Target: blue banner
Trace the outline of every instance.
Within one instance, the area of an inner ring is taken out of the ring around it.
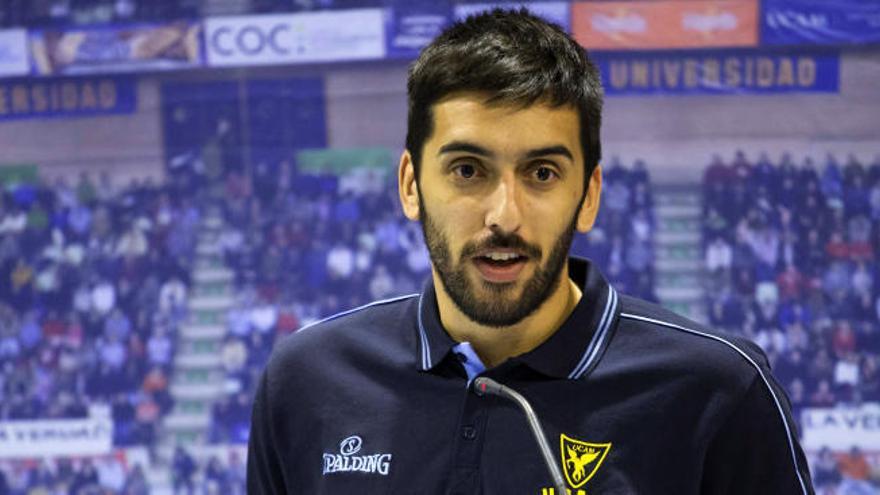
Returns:
[[[825,0],[763,0],[761,30],[761,43],[767,45],[834,45],[875,43],[880,42],[880,0],[836,0],[832,2]]]
[[[569,2],[546,2],[542,1],[538,2],[532,1],[510,2],[497,1],[493,2],[466,4],[459,4],[455,5],[454,13],[456,20],[461,20],[471,15],[494,8],[513,9],[524,7],[536,15],[548,21],[558,25],[567,32],[571,32],[571,8]]]
[[[836,53],[769,53],[749,51],[715,51],[711,52],[683,52],[667,54],[648,53],[594,54],[599,66],[606,94],[610,96],[654,95],[729,94],[812,92],[837,92],[839,88],[840,56]]]
[[[413,59],[417,57],[421,49],[437,36],[446,27],[451,23],[451,10],[446,2],[439,2],[433,5],[398,6],[388,9],[386,30],[387,42],[387,57],[395,59]]]
[[[135,79],[128,77],[102,77],[98,78],[26,79],[0,80],[0,121],[35,118],[79,117],[108,114],[132,113],[136,108],[137,97]]]

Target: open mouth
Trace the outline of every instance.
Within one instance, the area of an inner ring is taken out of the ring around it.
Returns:
[[[489,251],[473,258],[474,263],[481,275],[486,281],[494,283],[508,283],[516,280],[528,259],[526,256],[515,252],[507,251]]]

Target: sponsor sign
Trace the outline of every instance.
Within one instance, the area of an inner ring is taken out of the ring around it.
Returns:
[[[763,0],[761,32],[761,43],[771,45],[795,45],[799,44],[818,45],[841,44],[860,44],[880,42],[880,2],[857,0],[837,0],[833,2],[822,0]]]
[[[305,63],[379,59],[385,56],[384,14],[382,9],[355,9],[350,10],[280,15],[263,15],[208,18],[205,22],[205,40],[208,65],[216,67],[229,66]]]
[[[103,455],[111,452],[113,427],[112,421],[108,418],[89,418],[85,419],[53,420],[13,421],[0,422],[0,458],[13,458],[22,459],[55,456],[78,456]]]
[[[422,48],[437,36],[451,21],[448,5],[442,3],[431,7],[426,6],[412,7],[403,5],[393,7],[388,10],[386,31],[387,35],[387,58],[408,59],[416,58]]]
[[[720,52],[699,52],[666,54],[642,53],[600,54],[595,57],[601,73],[606,94],[610,96],[661,94],[665,95],[813,92],[837,92],[839,87],[839,55],[832,53],[813,54],[809,53],[770,53],[734,51]]]
[[[809,408],[804,410],[801,417],[802,435],[802,444],[805,450],[817,451],[823,447],[827,447],[833,450],[848,450],[855,445],[863,450],[876,451],[880,445],[880,404],[872,403],[853,408]]]
[[[36,118],[79,117],[104,114],[132,113],[136,107],[136,86],[133,78],[118,76],[103,77],[36,79],[14,79],[0,81],[0,121],[5,120]]]
[[[572,27],[574,36],[585,48],[605,50],[731,47],[756,46],[758,41],[757,19],[758,7],[754,0],[709,1],[705,0],[672,0],[663,2],[651,1],[577,2],[572,4]]]
[[[516,3],[504,2],[488,2],[486,3],[460,4],[455,6],[454,13],[456,20],[462,20],[468,16],[487,10],[495,8],[512,9],[524,7],[539,16],[548,21],[558,25],[567,31],[571,31],[571,18],[570,14],[571,10],[568,2],[520,2]]]
[[[187,68],[201,65],[199,25],[191,22],[181,21],[158,24],[143,24],[120,27],[94,27],[32,31],[30,40],[31,52],[34,62],[34,73],[41,75],[122,72]]]
[[[0,77],[7,76],[25,75],[30,72],[30,68],[27,49],[27,31],[23,29],[11,29],[7,30],[0,30]]]

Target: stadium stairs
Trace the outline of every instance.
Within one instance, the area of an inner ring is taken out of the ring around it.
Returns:
[[[700,322],[706,322],[706,310],[704,305],[703,270],[704,265],[701,244],[700,222],[702,205],[699,184],[657,184],[655,188],[654,195],[657,226],[655,233],[655,291],[662,305],[678,313]]]
[[[149,474],[152,495],[171,494],[170,464],[175,445],[183,445],[202,467],[214,449],[208,445],[212,406],[224,392],[226,374],[222,365],[221,351],[226,331],[226,314],[233,303],[234,273],[225,266],[217,239],[223,223],[218,212],[208,212],[199,230],[196,261],[188,301],[188,316],[179,330],[170,387],[170,392],[174,400],[174,408],[164,419],[158,436],[157,461]]]

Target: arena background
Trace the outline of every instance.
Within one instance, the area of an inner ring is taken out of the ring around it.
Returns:
[[[244,463],[252,389],[274,342],[308,322],[372,300],[415,291],[429,272],[419,226],[405,222],[396,203],[395,166],[406,134],[406,69],[420,47],[452,19],[488,6],[462,2],[195,0],[187,2],[6,0],[0,7],[0,300],[0,493],[187,493],[243,492]],[[570,30],[598,61],[607,93],[603,130],[605,189],[597,230],[577,240],[573,250],[595,259],[617,287],[728,331],[747,334],[764,348],[792,402],[820,493],[880,493],[880,251],[880,2],[795,0],[537,2],[526,5]]]

